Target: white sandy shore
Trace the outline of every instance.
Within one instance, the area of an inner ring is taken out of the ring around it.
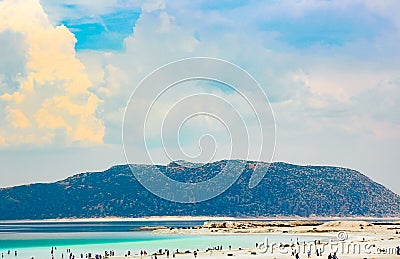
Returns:
[[[315,253],[315,247],[313,242],[300,244],[299,246],[295,245],[294,249],[299,252],[300,258],[308,258],[307,254],[308,250],[312,251],[311,258],[327,258],[330,250],[337,251],[338,258],[343,259],[393,259],[400,258],[400,255],[396,255],[396,247],[400,246],[400,235],[393,231],[382,228],[368,229],[362,231],[351,224],[346,223],[348,238],[342,241],[337,240],[337,232],[330,232],[331,240],[327,240],[327,233],[312,233],[313,237],[322,237],[318,240],[322,243],[317,243],[317,248],[323,248],[324,252],[323,255],[318,257]],[[261,250],[254,248],[245,248],[238,250],[206,251],[199,251],[197,258],[212,259],[226,259],[230,258],[245,259],[258,259],[262,258],[281,259],[287,259],[294,258],[291,254],[291,247],[279,248],[279,244],[270,244],[270,247],[266,252],[265,248]],[[177,254],[175,259],[195,259],[193,252],[186,254]],[[297,234],[295,236],[308,235],[312,234],[302,231],[292,231],[290,235]],[[323,226],[323,228],[330,228],[332,231],[339,228],[333,221],[326,225],[334,225],[332,226]],[[128,257],[111,257],[120,259],[125,258],[141,258],[139,254]],[[156,259],[167,259],[166,255],[158,255]],[[210,234],[202,229],[198,234]],[[154,256],[148,256],[141,259],[155,259]],[[240,234],[245,238],[251,233]],[[344,229],[344,225],[340,224],[340,229]],[[187,230],[186,234],[190,233],[191,230]],[[179,233],[185,233],[185,230]],[[212,232],[216,235],[219,233]],[[168,258],[172,259],[172,255]]]
[[[310,235],[314,237],[320,237],[317,243],[300,243],[297,247],[296,243],[294,248],[286,247],[280,249],[278,244],[270,244],[270,248],[265,252],[255,248],[244,248],[240,250],[206,251],[198,251],[197,258],[223,259],[228,258],[246,259],[257,258],[285,259],[294,258],[291,254],[292,248],[300,252],[300,258],[308,258],[307,253],[308,250],[312,251],[311,258],[327,258],[329,253],[333,249],[338,251],[338,258],[343,259],[391,259],[400,258],[396,253],[396,247],[400,246],[400,222],[380,225],[380,224],[375,225],[370,222],[357,220],[331,221],[314,225],[315,221],[305,222],[297,220],[293,222],[281,224],[282,222],[252,222],[248,220],[242,222],[238,221],[214,222],[207,222],[202,226],[198,228],[162,228],[154,230],[154,233],[163,234],[196,235],[242,235],[244,239],[249,235],[256,234],[275,234],[293,236],[305,236]],[[175,259],[195,259],[193,252],[186,254],[177,254]],[[318,249],[324,249],[323,256],[318,257],[315,253],[315,244]],[[112,257],[115,258],[135,258],[139,259],[141,255],[135,255],[128,257]],[[158,255],[156,259],[167,259],[167,255]],[[338,232],[344,235],[343,240],[339,240]],[[141,259],[155,259],[155,257],[147,256]],[[265,223],[266,227],[261,225]]]
[[[153,232],[161,235],[165,234],[194,235],[239,235],[245,237],[254,234],[273,234],[293,236],[309,235],[319,238],[320,242],[319,247],[323,246],[325,251],[322,257],[317,257],[314,252],[310,258],[327,258],[330,244],[332,244],[339,249],[338,256],[341,259],[373,259],[393,259],[400,258],[400,256],[394,254],[396,247],[400,246],[400,220],[392,218],[386,219],[379,219],[365,218],[369,221],[365,221],[355,218],[349,218],[322,223],[317,221],[322,218],[313,218],[309,219],[301,218],[294,218],[292,222],[287,222],[290,218],[258,218],[253,222],[249,218],[244,219],[220,217],[148,217],[144,218],[106,218],[84,219],[73,219],[51,220],[59,222],[67,222],[71,221],[78,222],[130,221],[207,221],[203,226],[196,228],[162,228],[154,230]],[[207,252],[203,251],[199,251],[197,258],[222,259],[228,258],[247,259],[253,258],[257,259],[261,258],[272,259],[284,259],[295,258],[290,255],[290,248],[283,249],[288,253],[282,253],[279,249],[279,245],[276,244],[274,251],[269,250],[263,253],[255,248],[244,248],[241,250],[229,250]],[[297,249],[301,249],[300,258],[307,258],[308,244],[304,245],[302,249],[301,243]],[[193,252],[188,254],[177,254],[175,259],[195,259]],[[372,219],[381,222],[391,220],[392,224],[374,224],[370,222]],[[120,256],[111,258],[117,259],[128,258],[134,258],[139,259],[140,255],[127,256]],[[345,232],[345,239],[339,242],[337,234],[340,232]],[[166,255],[158,255],[156,259],[167,259]],[[155,259],[154,256],[143,256],[142,259]],[[273,220],[276,222],[258,221],[263,220]],[[355,251],[349,251],[356,245]],[[385,254],[378,249],[385,249]],[[324,221],[333,218],[323,218]],[[173,259],[172,254],[168,259]],[[315,252],[314,247],[310,251]],[[227,255],[232,253],[232,257]],[[359,246],[360,251],[356,250]],[[195,246],[191,249],[197,249]],[[331,238],[329,241],[327,237]]]
[[[249,250],[245,250],[237,251],[227,251],[215,252],[215,250],[212,254],[209,252],[199,252],[197,259],[226,259],[230,258],[235,259],[253,259],[267,258],[274,259],[293,259],[294,257],[289,254],[281,254],[277,253],[271,254],[260,254],[252,255],[251,252],[253,250]],[[363,258],[372,259],[393,259],[400,258],[400,256],[395,255],[373,254],[358,254],[356,255],[338,255],[338,259],[365,259]],[[176,255],[176,259],[195,259],[192,252],[192,254]],[[312,258],[327,258],[328,252],[323,255],[318,257],[314,254],[310,256]],[[140,258],[140,256],[133,256],[129,257],[110,257],[115,259],[130,258]],[[307,254],[300,254],[300,259],[307,258]],[[156,257],[159,259],[165,259],[168,258],[164,255]],[[150,259],[155,257],[141,257],[144,259]],[[233,256],[228,256],[228,254],[233,254]],[[168,259],[173,259],[171,255]]]
[[[389,235],[400,231],[400,222],[397,221],[388,223],[381,222],[379,223],[357,220],[345,220],[322,222],[314,220],[310,221],[267,221],[263,222],[251,221],[238,221],[208,221],[203,224],[205,225],[194,228],[163,228],[155,229],[154,232],[160,234],[181,234],[196,235],[219,234],[269,234],[273,233],[286,234],[307,234],[330,233],[337,233],[341,231],[359,233],[380,233],[385,235]]]
[[[255,249],[245,249],[241,250],[235,250],[229,251],[225,250],[223,251],[203,252],[199,252],[196,258],[194,257],[193,253],[187,254],[180,254],[176,255],[175,259],[229,259],[229,258],[236,259],[259,259],[263,258],[272,259],[293,259],[294,257],[289,254],[272,253],[261,254],[263,253],[257,253]],[[363,258],[372,259],[393,259],[400,258],[400,256],[396,255],[380,254],[363,254],[347,254],[343,255],[338,253],[338,259],[365,259]],[[127,258],[131,258],[154,259],[154,257],[148,256],[144,257],[140,257],[140,255],[133,255],[135,256],[124,257],[109,257],[117,259]],[[314,254],[311,255],[311,258],[327,258],[328,253],[324,253],[323,255],[318,257]],[[166,255],[157,256],[157,259],[167,259]],[[307,254],[300,254],[301,259],[307,258]],[[256,252],[256,255],[252,255],[251,252]],[[234,256],[228,256],[228,254],[232,254]],[[173,259],[171,255],[168,259]]]
[[[242,234],[244,239],[248,234],[259,234],[263,233],[267,234],[298,235],[304,235],[321,236],[321,242],[320,246],[326,251],[322,257],[317,257],[316,254],[312,254],[311,258],[327,258],[328,252],[332,249],[338,249],[338,257],[348,259],[396,258],[400,258],[396,253],[396,247],[400,246],[400,221],[385,225],[379,224],[375,225],[370,222],[357,220],[344,220],[339,221],[330,221],[316,226],[312,224],[317,221],[310,222],[310,226],[301,221],[290,223],[280,224],[283,222],[265,223],[266,226],[262,226],[264,223],[247,221],[243,222],[207,222],[203,227],[196,229],[160,229],[153,231],[160,234],[217,235]],[[280,246],[278,244],[273,253],[269,252],[263,253],[254,249],[246,249],[232,252],[235,258],[274,258],[278,259],[293,258],[290,254],[284,254],[278,251]],[[307,258],[307,250],[316,251],[312,244],[300,244],[297,251],[302,251],[299,258]],[[227,255],[230,251],[215,252],[211,258],[233,258]],[[194,258],[194,255],[180,255],[182,259]],[[199,257],[209,258],[210,253],[200,253]],[[327,235],[331,237],[331,240],[326,240]],[[256,251],[256,255],[250,253]],[[164,259],[162,256],[157,259]]]
[[[300,246],[295,246],[295,249],[299,249],[299,254],[301,259],[308,258],[307,252],[311,246],[312,253],[311,258],[327,258],[331,247],[339,252],[337,254],[339,259],[393,259],[400,258],[400,256],[395,254],[396,247],[400,245],[400,236],[386,231],[379,231],[377,232],[368,230],[362,232],[349,234],[349,240],[338,241],[333,234],[332,241],[326,241],[326,234],[313,234],[313,236],[321,236],[321,243],[316,246],[324,249],[323,255],[318,257],[315,253],[313,243],[300,244]],[[294,258],[291,254],[291,247],[279,249],[279,245],[274,246],[270,244],[274,251],[264,249],[261,251],[255,248],[244,248],[240,250],[206,251],[198,251],[197,259],[227,259],[231,258],[244,259],[259,259],[263,258],[270,259],[287,259]],[[186,254],[177,254],[175,259],[195,259],[193,252]],[[129,258],[133,258],[140,259],[140,255],[134,255],[129,257],[111,257],[116,259]],[[167,259],[167,255],[158,255],[156,259]],[[141,258],[144,259],[154,259],[154,255]],[[244,239],[249,234],[242,234]],[[299,235],[310,235],[306,233],[300,233]],[[380,252],[379,249],[385,249],[385,252]],[[173,259],[171,255],[168,259]]]

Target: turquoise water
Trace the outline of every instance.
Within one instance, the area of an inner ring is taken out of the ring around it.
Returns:
[[[278,243],[283,242],[287,243],[298,238],[300,242],[305,241],[310,241],[317,238],[310,236],[306,237],[302,236],[276,235],[245,235],[241,234],[217,235],[167,235],[157,234],[147,231],[131,231],[141,226],[162,226],[187,228],[197,225],[202,225],[204,222],[194,221],[182,221],[178,222],[164,221],[157,221],[147,222],[104,222],[76,223],[72,222],[64,223],[58,223],[54,222],[48,223],[31,223],[27,222],[9,223],[0,223],[0,253],[4,254],[6,258],[29,258],[33,257],[42,259],[51,258],[50,251],[52,247],[56,247],[54,258],[61,258],[63,253],[66,259],[66,250],[69,249],[79,258],[81,253],[104,254],[104,251],[114,250],[116,255],[123,256],[129,251],[134,254],[138,254],[141,250],[145,250],[149,253],[153,253],[161,249],[168,249],[172,251],[178,249],[181,251],[198,249],[203,250],[221,245],[226,249],[230,244],[233,249],[254,247],[256,243],[263,242],[267,237],[269,241]],[[13,256],[16,249],[18,253],[18,257]],[[7,255],[9,249],[11,254]]]

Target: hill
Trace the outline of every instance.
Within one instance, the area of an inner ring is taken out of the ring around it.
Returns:
[[[110,216],[133,217],[171,215],[182,216],[225,216],[242,217],[273,216],[279,215],[292,216],[308,216],[313,214],[321,216],[400,216],[400,196],[358,172],[350,169],[326,166],[302,166],[283,163],[272,163],[264,177],[258,185],[250,190],[248,186],[253,170],[253,162],[247,160],[245,169],[234,184],[225,192],[210,200],[193,204],[181,204],[162,199],[154,195],[143,187],[132,174],[128,165],[115,166],[103,172],[90,172],[78,174],[57,182],[45,184],[41,183],[0,189],[0,220],[19,219],[29,219],[101,217]],[[227,161],[219,161],[203,165],[196,169],[190,169],[178,166],[175,162],[159,167],[167,176],[182,182],[195,182],[213,177]],[[146,170],[147,165],[134,165],[135,170]],[[260,162],[266,169],[268,164]]]

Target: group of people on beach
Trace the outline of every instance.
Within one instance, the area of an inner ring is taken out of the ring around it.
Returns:
[[[71,259],[79,258],[96,259],[101,259],[115,256],[115,254],[114,250],[106,251],[105,250],[104,255],[98,254],[92,254],[91,252],[83,254],[84,253],[80,253],[79,257],[74,254],[70,248],[66,249],[66,254],[65,258],[64,257],[64,253],[61,253],[61,259]],[[51,256],[52,259],[54,259],[55,253],[55,252],[57,249],[57,247],[52,247],[50,252]],[[35,258],[30,258],[33,259]]]
[[[108,251],[104,251],[104,254],[97,254],[87,253],[85,254],[81,253],[80,257],[76,257],[74,253],[70,249],[66,249],[66,257],[64,258],[64,253],[61,253],[61,259],[68,259],[82,258],[91,259],[101,259],[113,257],[115,256],[115,252],[112,250]],[[182,253],[183,254],[193,254],[194,258],[197,258],[199,250],[197,249],[192,252],[188,250],[182,252],[177,249],[171,253],[170,251],[169,249],[160,249],[152,254],[151,255],[151,259],[158,259],[158,256],[166,256],[168,259],[172,253],[172,258],[176,258],[176,254]],[[17,257],[19,252],[16,250],[8,250],[5,257],[5,252],[1,253],[1,258]],[[210,252],[210,256],[212,253],[212,251],[222,251],[223,249],[222,245],[221,245],[210,248],[206,248],[205,253]],[[296,259],[300,259],[300,253],[296,249],[292,249],[291,256]],[[141,250],[136,256],[145,257],[149,256],[147,250]],[[328,254],[327,259],[339,259],[336,252]],[[52,259],[56,258],[55,257],[55,252],[57,249],[57,247],[51,247],[50,253]],[[323,256],[323,249],[316,249],[315,253],[317,257]],[[395,253],[400,256],[400,246],[395,247]],[[129,251],[123,256],[130,257],[134,255],[134,253]],[[307,250],[307,258],[311,258],[311,250]],[[233,248],[229,245],[228,248],[230,250]],[[256,248],[258,245],[256,242]],[[35,259],[32,256],[31,259]],[[317,242],[314,243],[317,244]]]
[[[332,253],[329,253],[327,258],[330,259],[338,259],[337,254],[336,252]],[[293,252],[292,250],[291,256],[295,257],[295,259],[300,259],[300,253],[295,250]],[[323,251],[318,249],[316,250],[316,254],[317,258],[319,256],[323,256]],[[311,258],[311,252],[310,249],[307,253],[307,258]]]
[[[81,253],[81,254],[77,256],[70,250],[72,249],[66,249],[66,257],[64,258],[64,253],[61,253],[61,259],[72,259],[78,258],[83,259],[81,258],[92,259],[101,259],[113,257],[115,256],[115,252],[112,250],[108,251],[104,251],[104,254],[96,254],[90,253],[90,252],[85,254]],[[190,253],[190,251],[179,252],[179,248],[172,252],[168,249],[160,249],[152,254],[151,253],[151,258],[154,259],[158,259],[157,255],[158,256],[165,255],[167,259],[168,257],[169,259],[171,254],[174,259],[178,253]],[[141,256],[139,257],[147,257],[149,253],[145,250],[140,250],[139,254],[137,254]],[[51,258],[54,259],[55,253],[57,249],[56,247],[52,247],[50,251]],[[125,253],[124,257],[129,257],[134,256],[134,253],[129,250]],[[196,258],[199,250],[198,249],[193,252],[194,257]],[[222,246],[217,246],[219,247],[215,247],[212,249],[221,249],[222,251]],[[15,251],[15,256],[17,255],[17,251]],[[4,256],[2,253],[2,258],[4,258]],[[10,251],[8,251],[8,254],[10,254]],[[33,259],[35,258],[30,258]]]
[[[328,256],[328,259],[338,259],[337,254],[335,251],[332,255],[331,252]]]
[[[14,256],[17,257],[18,253],[18,252],[16,249],[14,252]],[[7,255],[11,255],[12,253],[11,249],[10,251],[9,249],[7,252]],[[4,253],[1,253],[1,258],[4,258]]]

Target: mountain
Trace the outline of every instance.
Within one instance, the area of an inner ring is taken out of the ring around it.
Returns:
[[[0,220],[25,219],[71,218],[116,216],[127,217],[157,216],[161,215],[218,216],[248,217],[286,215],[310,216],[314,214],[321,216],[400,216],[400,196],[355,170],[326,166],[301,166],[278,162],[270,164],[259,162],[257,166],[260,170],[266,170],[266,174],[255,188],[249,188],[249,182],[254,170],[255,162],[245,161],[245,168],[234,184],[222,194],[210,200],[192,204],[184,204],[168,201],[156,196],[143,187],[132,174],[128,165],[115,166],[103,172],[90,172],[78,174],[54,183],[40,183],[0,189]],[[183,167],[175,162],[157,167],[168,176],[178,181],[192,183],[209,179],[217,174],[228,161],[222,161],[201,165],[197,168]],[[149,165],[133,165],[134,170],[147,170]]]

